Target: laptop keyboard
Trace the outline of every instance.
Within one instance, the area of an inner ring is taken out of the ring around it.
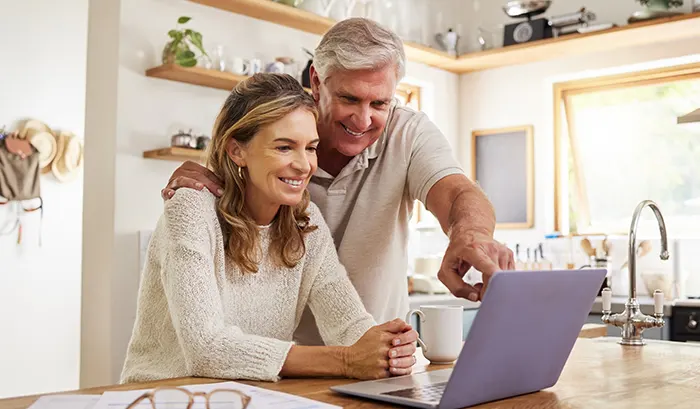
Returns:
[[[427,401],[440,401],[447,383],[446,381],[441,383],[438,383],[414,387],[394,391],[382,393],[384,395]]]

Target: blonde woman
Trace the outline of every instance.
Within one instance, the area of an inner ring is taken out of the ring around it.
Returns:
[[[219,199],[207,190],[180,189],[166,204],[150,243],[138,299],[137,315],[122,374],[122,383],[188,376],[275,381],[284,376],[336,376],[371,379],[411,373],[417,333],[400,318],[378,326],[366,310],[338,258],[329,230],[316,206],[310,202],[306,187],[317,166],[316,151],[319,139],[316,129],[317,112],[314,101],[290,75],[258,74],[239,84],[230,94],[216,120],[208,161],[212,173],[223,181],[224,191]],[[303,346],[292,343],[293,334],[307,306],[313,313],[326,346]]]

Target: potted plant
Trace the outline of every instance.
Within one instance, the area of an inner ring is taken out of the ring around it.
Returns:
[[[639,21],[651,20],[651,19],[667,17],[683,14],[682,12],[675,12],[670,9],[680,7],[683,5],[683,0],[637,0],[644,8],[643,10],[636,12],[628,19],[628,23],[633,23]]]
[[[178,25],[175,29],[169,30],[168,35],[171,39],[164,47],[162,55],[162,64],[169,64],[175,63],[185,67],[194,67],[197,63],[197,58],[191,47],[197,48],[204,56],[208,56],[203,47],[202,42],[202,36],[199,32],[189,29],[182,29],[179,25],[186,24],[192,17],[182,16],[177,21]]]

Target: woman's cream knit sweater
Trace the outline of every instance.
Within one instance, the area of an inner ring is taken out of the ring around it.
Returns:
[[[256,274],[244,274],[225,256],[222,232],[217,216],[214,196],[206,190],[180,189],[166,204],[148,247],[146,264],[141,278],[136,319],[121,377],[123,383],[176,377],[195,376],[231,379],[248,379],[276,381],[292,343],[292,336],[307,305],[314,314],[320,333],[327,345],[352,345],[376,322],[367,312],[338,259],[332,238],[319,210],[313,203],[309,207],[311,223],[320,227],[306,236],[306,255],[294,268],[276,267],[267,255],[269,243],[269,228],[261,227],[261,243],[263,259]]]

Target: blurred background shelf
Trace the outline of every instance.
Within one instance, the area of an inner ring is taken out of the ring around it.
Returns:
[[[143,152],[143,157],[146,158],[164,160],[183,162],[189,160],[202,163],[206,162],[206,151],[190,148],[172,147],[157,149]]]
[[[502,67],[554,59],[566,56],[580,55],[606,51],[632,46],[671,41],[700,36],[700,11],[677,16],[644,21],[589,33],[573,34],[478,52],[464,54],[456,58],[443,51],[408,41],[404,42],[407,59],[456,73],[466,73]],[[189,0],[189,1],[314,34],[322,35],[334,24],[334,20],[297,8],[278,3],[270,0]]]
[[[675,41],[690,38],[700,38],[700,11],[672,17],[660,18],[607,29],[589,33],[571,34],[556,38],[546,39],[462,55],[445,68],[449,71],[460,73],[465,73],[548,60],[571,56],[589,54],[634,46]]]
[[[146,76],[174,81],[230,91],[240,82],[250,77],[243,75],[237,75],[232,73],[198,67],[185,67],[175,64],[166,64],[151,68],[146,71]],[[308,93],[310,89],[305,88]]]
[[[167,64],[151,68],[146,71],[146,76],[191,84],[230,91],[237,84],[247,78],[246,76],[238,75],[232,73],[198,67],[183,67],[176,64]]]
[[[309,33],[323,35],[336,21],[313,13],[308,11],[267,0],[189,0],[189,1],[234,13],[292,28]],[[434,49],[420,44],[406,41],[404,43],[406,56],[408,60],[422,63],[439,68],[445,69],[457,60],[444,51]]]

